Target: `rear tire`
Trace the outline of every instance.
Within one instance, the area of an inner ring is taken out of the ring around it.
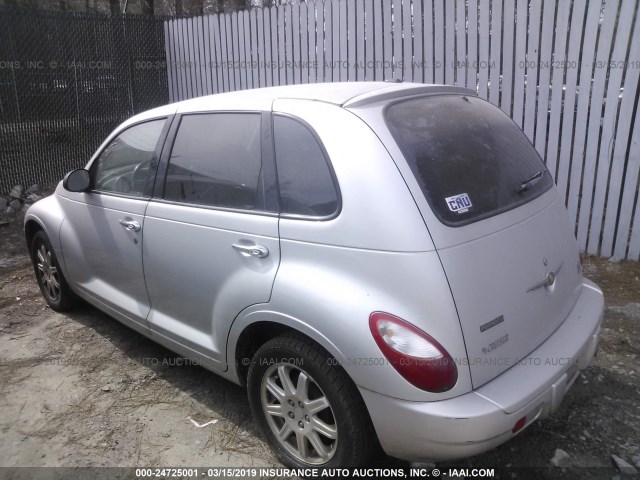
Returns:
[[[70,309],[76,302],[77,298],[68,285],[46,234],[41,230],[34,235],[31,246],[31,257],[37,281],[41,291],[47,303],[53,310],[62,312]]]
[[[379,444],[365,406],[355,385],[340,366],[336,366],[332,356],[318,345],[300,335],[286,334],[266,342],[255,354],[249,369],[247,383],[250,405],[255,420],[264,437],[268,439],[276,454],[283,463],[292,468],[346,468],[367,465]]]

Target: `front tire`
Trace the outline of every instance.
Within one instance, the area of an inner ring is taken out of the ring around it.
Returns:
[[[355,386],[344,370],[333,362],[333,358],[324,349],[302,336],[287,334],[266,342],[255,354],[249,369],[247,382],[250,403],[253,415],[264,437],[268,439],[280,460],[286,465],[293,468],[317,467],[321,468],[354,467],[366,465],[376,448],[377,440],[364,404]]]
[[[31,247],[31,257],[37,281],[41,291],[48,305],[55,311],[65,311],[70,309],[75,303],[76,297],[71,290],[66,281],[50,243],[43,230],[37,232],[34,236]]]

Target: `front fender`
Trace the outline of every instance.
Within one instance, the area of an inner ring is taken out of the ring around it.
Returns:
[[[65,276],[67,276],[67,271],[62,252],[60,237],[60,230],[64,221],[65,216],[57,194],[58,189],[62,188],[60,183],[57,188],[55,193],[38,201],[31,206],[25,215],[24,224],[25,234],[29,224],[34,222],[44,231],[48,238]],[[28,245],[29,250],[31,245]]]

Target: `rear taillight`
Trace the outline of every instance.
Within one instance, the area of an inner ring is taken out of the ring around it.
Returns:
[[[451,356],[439,343],[427,334],[413,325],[393,315],[382,312],[373,312],[369,318],[369,323],[372,334],[380,349],[390,363],[405,379],[418,388],[431,392],[442,392],[450,390],[457,382],[457,368]]]

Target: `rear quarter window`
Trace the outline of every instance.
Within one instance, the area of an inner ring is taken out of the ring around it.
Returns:
[[[324,150],[315,135],[301,122],[288,117],[277,115],[274,119],[274,139],[278,179],[279,183],[281,206],[281,213],[286,214],[307,217],[327,217],[336,213],[339,207],[339,195]]]
[[[498,108],[479,98],[459,95],[444,95],[409,99],[388,106],[384,113],[386,124],[408,163],[433,211],[442,222],[450,226],[462,226],[507,211],[534,199],[551,188],[553,181],[539,155],[521,129]]]

